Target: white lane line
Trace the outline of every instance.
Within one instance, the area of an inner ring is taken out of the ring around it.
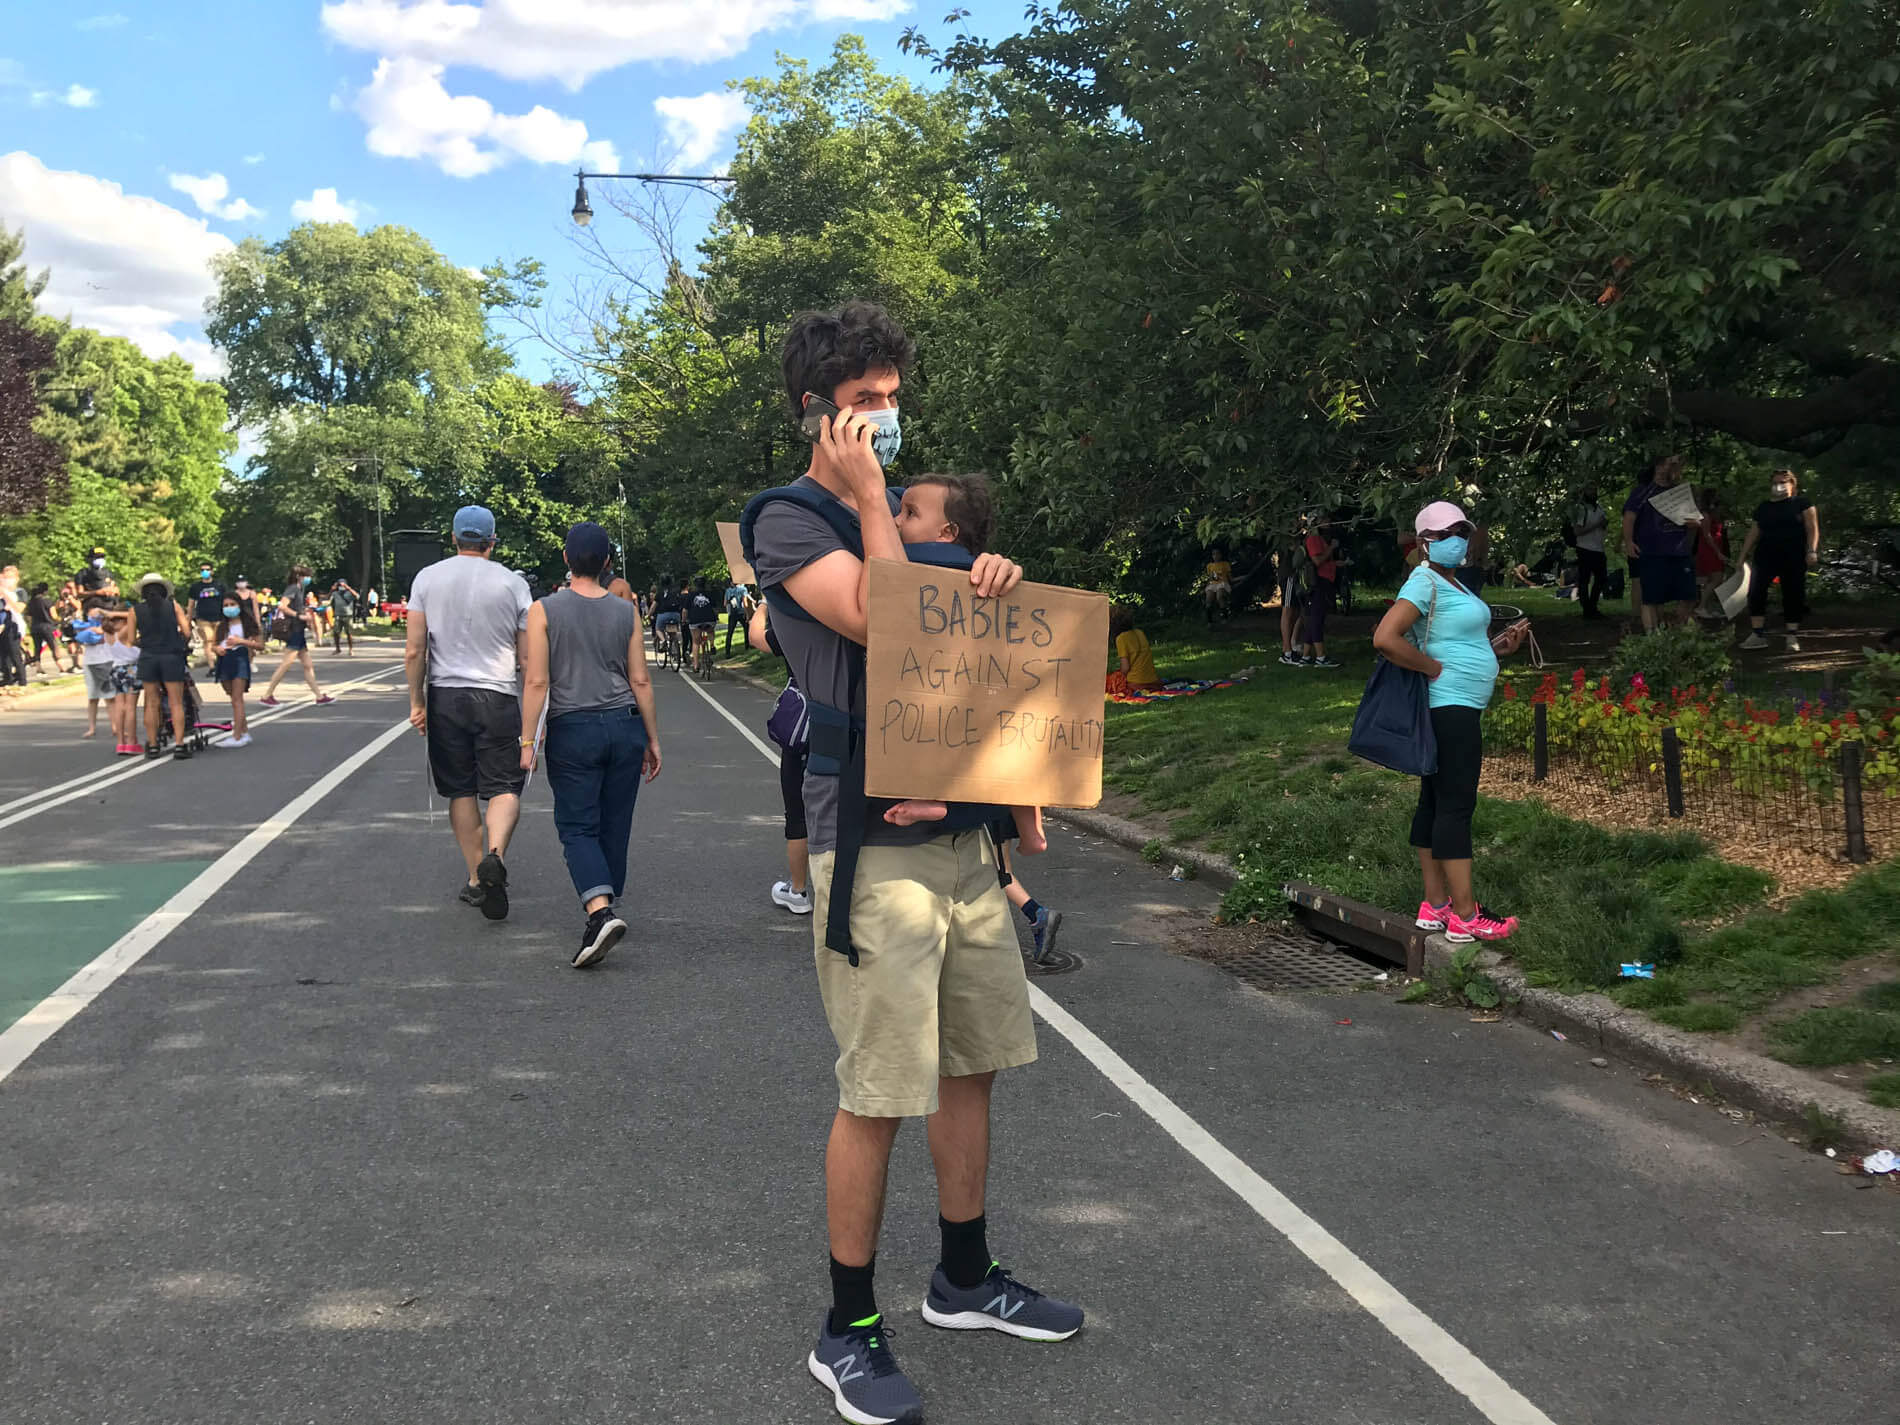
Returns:
[[[150,760],[142,759],[129,765],[114,766],[7,804],[14,807],[23,802],[34,803],[8,816],[0,817],[0,830],[111,785],[148,772],[170,762],[170,756]],[[302,710],[316,705],[312,699],[266,710],[248,722],[251,727],[291,716]],[[381,679],[402,665],[394,665],[335,687],[336,693],[373,687]],[[50,795],[63,787],[71,787],[75,781],[84,784],[59,796]],[[213,745],[220,746],[230,737],[224,733]]]
[[[129,772],[129,768],[121,763],[109,763],[103,767],[48,787],[38,789],[0,805],[0,815],[71,788]],[[299,702],[276,708],[266,708],[248,719],[251,726],[260,725],[291,714],[303,707],[312,706],[314,702]],[[401,668],[402,664],[391,664],[362,675],[353,681],[335,686],[332,692],[339,693],[367,685]],[[228,735],[221,735],[221,741],[228,739]]]
[[[683,670],[674,670],[679,672],[682,680],[710,705],[768,760],[775,766],[780,762],[780,752],[759,737],[701,686],[698,680]]]
[[[1398,1291],[1378,1273],[1135,1070],[1089,1028],[1033,984],[1028,989],[1033,1010],[1146,1115],[1307,1258],[1494,1425],[1554,1425],[1549,1417]],[[687,681],[774,764],[779,756],[688,676]]]
[[[0,1035],[0,1083],[40,1046],[184,922],[314,806],[410,728],[406,717],[336,766],[247,835],[147,917]]]

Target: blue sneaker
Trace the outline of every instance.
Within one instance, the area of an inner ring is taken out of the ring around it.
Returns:
[[[1045,1296],[1015,1280],[994,1261],[987,1277],[976,1288],[960,1289],[951,1283],[940,1266],[934,1273],[922,1309],[923,1318],[932,1325],[959,1330],[993,1329],[1027,1340],[1054,1342],[1069,1339],[1083,1326],[1084,1314],[1080,1307]]]
[[[1034,951],[1033,959],[1040,964],[1053,949],[1062,921],[1061,912],[1052,912],[1046,907],[1040,907],[1033,923]]]
[[[841,1334],[832,1332],[827,1311],[816,1346],[807,1360],[811,1375],[832,1391],[838,1414],[855,1425],[916,1425],[924,1419],[922,1399],[896,1363],[889,1344],[890,1333],[879,1314],[848,1326]]]

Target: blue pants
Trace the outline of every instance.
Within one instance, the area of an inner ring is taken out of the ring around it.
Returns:
[[[573,711],[548,719],[544,753],[546,775],[554,797],[554,820],[572,882],[582,903],[603,894],[618,899],[625,887],[630,834],[646,746],[645,727],[634,708]]]

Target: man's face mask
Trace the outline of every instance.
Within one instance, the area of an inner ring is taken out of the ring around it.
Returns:
[[[894,409],[870,410],[857,413],[872,427],[872,447],[881,467],[887,467],[900,451],[902,440],[899,412]]]
[[[92,569],[100,569],[104,568],[106,562],[103,557],[94,557],[90,562]]]

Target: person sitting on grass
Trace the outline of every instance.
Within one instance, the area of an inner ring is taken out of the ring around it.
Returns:
[[[1209,560],[1205,567],[1206,580],[1203,591],[1207,622],[1211,625],[1217,614],[1223,618],[1231,614],[1232,578],[1232,566],[1223,547],[1217,546],[1211,549]]]
[[[980,474],[955,475],[926,473],[915,478],[906,489],[895,522],[905,546],[960,545],[971,557],[982,554],[993,524],[991,498],[987,480]],[[1013,806],[1008,810],[1024,852],[1036,855],[1047,848],[1039,806]],[[942,820],[949,814],[946,804],[940,801],[905,799],[885,811],[884,819],[895,826]]]
[[[1163,685],[1157,672],[1150,643],[1145,633],[1136,626],[1133,610],[1126,605],[1118,605],[1111,611],[1110,634],[1114,641],[1119,676],[1130,691],[1154,691]]]

